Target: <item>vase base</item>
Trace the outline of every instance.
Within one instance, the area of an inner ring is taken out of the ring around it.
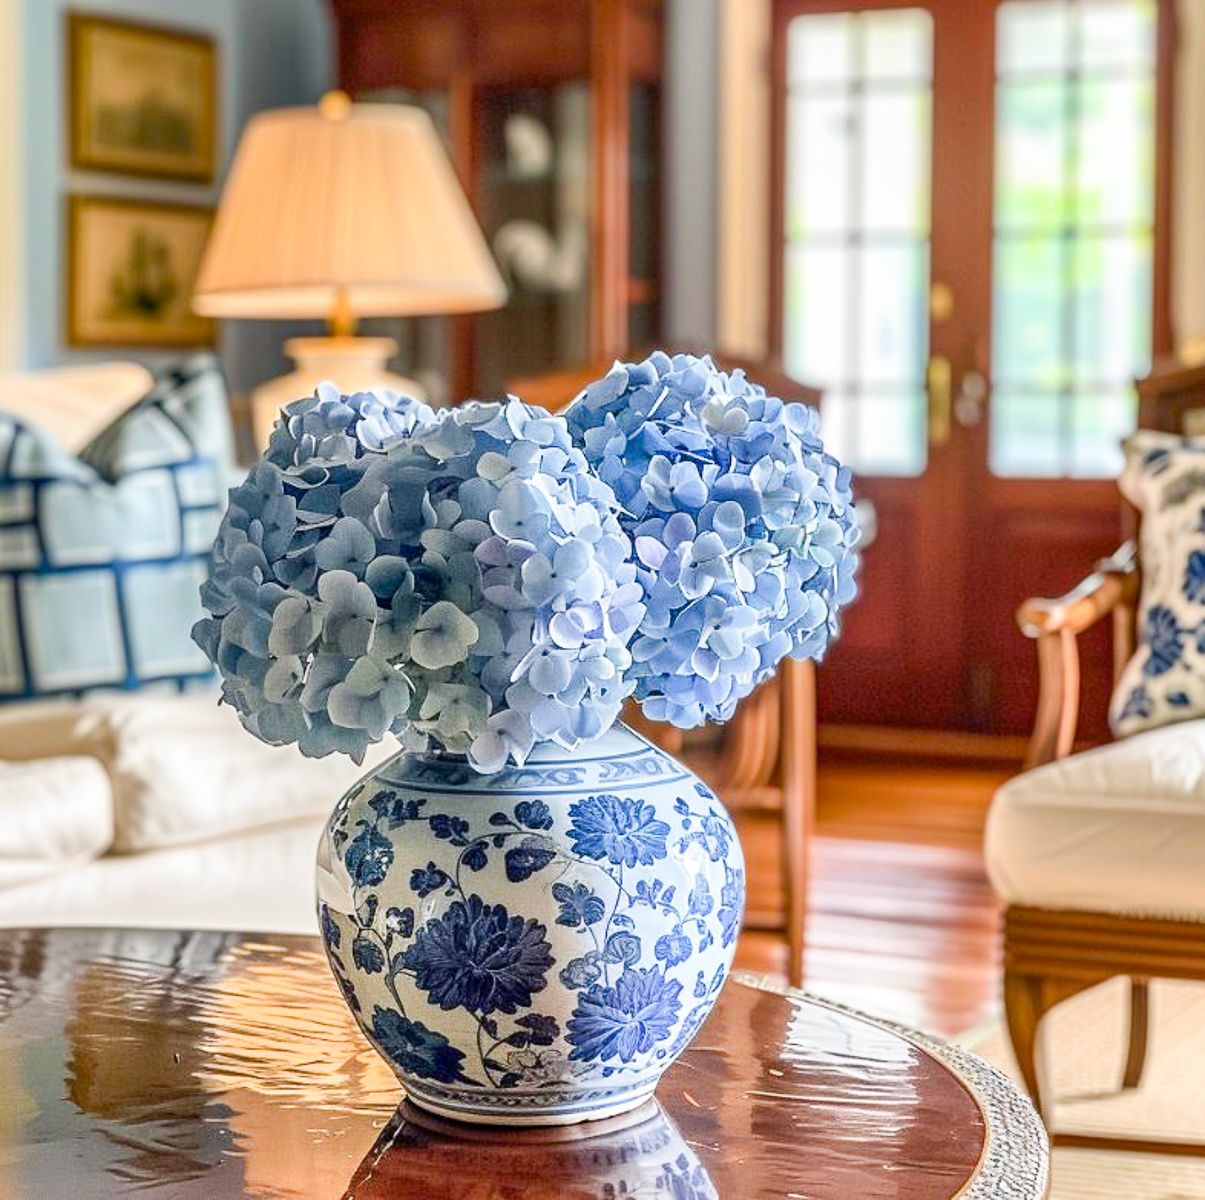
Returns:
[[[568,1139],[614,1131],[645,1121],[657,1110],[653,1099],[654,1085],[623,1092],[619,1095],[591,1103],[581,1101],[542,1106],[504,1093],[496,1095],[493,1105],[475,1104],[425,1094],[411,1083],[405,1083],[407,1115],[414,1118],[416,1123],[438,1131],[463,1132],[465,1126],[515,1130],[548,1131],[589,1125],[589,1129],[569,1134]]]

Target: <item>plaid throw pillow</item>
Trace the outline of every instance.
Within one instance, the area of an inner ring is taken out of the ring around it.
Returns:
[[[148,395],[124,413],[75,458],[49,436],[0,412],[0,702],[51,696],[77,696],[93,690],[132,689],[151,684],[180,691],[209,681],[213,671],[188,634],[201,614],[198,591],[225,499],[224,489],[231,458],[231,438],[224,386],[213,355],[203,354],[164,375]]]

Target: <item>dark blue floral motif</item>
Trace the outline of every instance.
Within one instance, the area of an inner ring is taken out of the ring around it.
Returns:
[[[519,1018],[515,1023],[522,1032],[511,1035],[508,1039],[509,1044],[520,1046],[530,1045],[543,1046],[551,1046],[561,1033],[559,1025],[555,1018],[531,1012]]]
[[[513,883],[519,883],[527,879],[533,874],[547,867],[556,857],[555,851],[539,838],[528,838],[519,846],[510,848],[505,855],[505,867],[507,879]]]
[[[532,994],[546,987],[546,972],[555,964],[544,926],[533,919],[510,915],[502,904],[489,905],[474,894],[466,901],[454,901],[443,916],[429,919],[400,958],[401,967],[415,972],[415,985],[446,1012],[459,1007],[484,1016],[496,1011],[512,1014],[532,1004]]]
[[[1178,708],[1185,708],[1190,706],[1192,702],[1188,694],[1183,691],[1169,692],[1166,696],[1166,701],[1170,706]]]
[[[385,969],[385,956],[379,944],[370,937],[364,934],[359,934],[354,940],[352,946],[352,954],[355,965],[369,974],[377,974]]]
[[[1186,566],[1183,588],[1184,595],[1190,600],[1197,603],[1205,602],[1205,551],[1199,550],[1193,550],[1188,556]]]
[[[639,962],[641,955],[641,940],[633,933],[621,930],[609,936],[603,950],[603,957],[606,962],[632,966]]]
[[[470,870],[479,871],[485,868],[488,861],[487,846],[485,842],[479,841],[467,848],[462,857],[463,862]]]
[[[705,876],[701,874],[695,880],[688,897],[688,910],[691,915],[702,916],[708,915],[712,910],[714,902]]]
[[[416,868],[412,870],[410,881],[410,889],[417,894],[420,898],[424,898],[450,882],[446,873],[437,867],[433,861],[429,861],[426,868]]]
[[[460,817],[445,814],[436,814],[429,817],[429,825],[434,836],[440,839],[451,840],[456,844],[462,845],[466,843],[469,830],[469,823]]]
[[[410,1020],[397,1012],[376,1006],[373,1013],[372,1028],[374,1038],[387,1058],[402,1071],[419,1077],[444,1082],[465,1081],[460,1067],[465,1055],[454,1047],[440,1034],[429,1029],[420,1022]]]
[[[639,1054],[648,1053],[656,1044],[669,1036],[680,1009],[681,982],[665,978],[659,966],[646,970],[627,968],[614,986],[593,985],[582,994],[568,1025],[567,1041],[573,1046],[570,1059],[585,1061],[618,1059],[628,1064]]]
[[[560,913],[556,920],[556,924],[573,928],[595,924],[604,917],[606,909],[603,900],[583,884],[577,881],[572,886],[559,882],[552,885],[552,897],[561,904]]]
[[[722,929],[722,944],[725,948],[730,945],[738,933],[744,900],[744,872],[725,866],[726,881],[721,891],[720,901],[721,905],[718,914]]]
[[[663,935],[657,939],[654,950],[655,958],[665,962],[667,968],[677,965],[687,960],[693,952],[693,948],[690,938],[678,927],[670,933]]]
[[[635,896],[629,900],[629,904],[645,904],[651,907],[658,907],[668,911],[672,908],[675,891],[674,885],[664,889],[663,881],[655,879],[650,882],[645,880],[637,881]]]
[[[420,819],[420,807],[426,804],[426,800],[410,798],[403,800],[393,790],[383,789],[375,794],[368,802],[369,806],[379,817],[388,819],[393,828],[407,821]]]
[[[342,973],[336,968],[333,973],[345,1001],[354,1012],[359,1013],[363,1010],[355,985]]]
[[[602,968],[600,964],[600,955],[594,950],[581,957],[572,959],[559,973],[559,979],[564,986],[573,990],[584,988],[597,981],[602,975]]]
[[[1153,714],[1154,710],[1153,702],[1145,687],[1140,685],[1132,689],[1125,703],[1120,715],[1123,720],[1130,717],[1148,718]]]
[[[1144,666],[1144,673],[1148,676],[1160,675],[1171,669],[1181,657],[1183,633],[1172,610],[1162,605],[1155,605],[1149,610],[1144,631],[1144,638],[1149,648],[1149,655]]]
[[[547,830],[552,828],[553,821],[549,808],[543,801],[521,801],[514,807],[515,817],[519,824],[529,829],[538,830]]]
[[[385,919],[386,930],[390,934],[408,938],[413,932],[415,916],[413,908],[408,906],[403,909],[392,907],[387,909]]]
[[[322,903],[320,913],[320,923],[322,936],[327,946],[332,949],[338,949],[341,944],[341,930],[331,915],[328,904]]]
[[[377,886],[383,882],[393,861],[394,854],[392,845],[386,836],[379,831],[375,825],[362,820],[359,824],[361,831],[351,841],[346,852],[344,861],[352,882],[356,887]]]
[[[638,863],[647,866],[667,855],[666,839],[670,831],[668,824],[656,818],[654,807],[637,799],[602,794],[571,804],[569,811],[571,826],[570,834],[575,852],[593,859],[607,858],[613,864],[633,867]]]
[[[372,926],[378,906],[378,896],[374,893],[369,893],[356,909],[356,918],[358,923],[362,928]]]

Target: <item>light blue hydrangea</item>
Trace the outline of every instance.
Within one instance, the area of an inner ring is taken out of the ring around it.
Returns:
[[[550,740],[570,749],[608,729],[633,686],[628,646],[646,613],[630,539],[618,523],[616,497],[573,444],[564,420],[511,399],[436,411],[388,392],[346,396],[323,384],[314,396],[286,407],[263,459],[231,496],[201,596],[210,616],[196,624],[193,636],[222,671],[224,696],[252,732],[272,744],[295,742],[307,756],[344,752],[360,761],[368,745],[393,732],[411,745],[429,744],[464,755],[483,773],[523,760],[537,741]]]
[[[620,523],[633,539],[646,612],[632,649],[635,695],[647,716],[687,727],[731,717],[738,702],[772,674],[785,656],[820,659],[839,628],[839,608],[854,597],[858,527],[854,519],[850,471],[823,450],[816,409],[770,396],[740,373],[724,374],[706,358],[657,352],[640,364],[616,364],[604,378],[587,387],[566,412],[570,433],[599,477],[612,487],[624,508]]]

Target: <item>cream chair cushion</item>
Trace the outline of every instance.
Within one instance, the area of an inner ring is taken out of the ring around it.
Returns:
[[[107,774],[95,758],[69,757],[22,763],[0,762],[0,890],[77,868],[104,854],[112,842],[114,824],[112,795]]]
[[[303,758],[294,747],[268,747],[244,730],[232,708],[218,705],[216,694],[157,694],[145,692],[90,697],[80,702],[34,703],[0,708],[0,759],[27,760],[66,755],[86,755],[99,761],[111,784],[115,850],[128,853],[186,844],[310,815],[326,815],[355,780],[398,748],[394,745],[377,745],[361,767],[340,755],[315,760]]]
[[[997,891],[1009,903],[1038,907],[1205,920],[1205,720],[1193,720],[1150,731],[1026,772],[1004,785],[996,794],[989,816],[985,849],[988,872]]]

